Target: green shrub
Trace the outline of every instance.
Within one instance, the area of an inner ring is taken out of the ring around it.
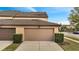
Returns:
[[[13,43],[21,43],[22,41],[22,34],[14,34],[13,37]]]
[[[79,30],[79,22],[75,27],[78,32]]]
[[[58,43],[63,43],[64,39],[64,34],[60,33],[55,33],[55,42]]]

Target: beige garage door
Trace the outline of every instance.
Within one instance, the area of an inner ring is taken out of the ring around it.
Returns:
[[[52,40],[54,32],[53,33],[53,29],[25,29],[25,33],[24,31],[25,35],[25,40],[30,41],[48,41]]]
[[[3,28],[5,29],[0,29],[0,40],[12,40],[13,36],[14,32],[15,34],[15,29],[9,29]]]

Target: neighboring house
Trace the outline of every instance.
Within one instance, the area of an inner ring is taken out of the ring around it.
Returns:
[[[61,25],[54,23],[48,22],[48,14],[47,16],[46,12],[24,12],[10,11],[0,11],[0,40],[12,40],[13,34],[16,34],[14,33],[18,34],[22,34],[23,36],[23,41],[48,41],[53,40],[54,36],[55,35],[53,34],[58,32],[58,27]]]
[[[72,25],[63,25],[66,26],[68,28],[76,28]]]

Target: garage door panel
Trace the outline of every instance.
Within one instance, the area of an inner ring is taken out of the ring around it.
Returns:
[[[25,31],[25,40],[30,40],[28,41],[32,40],[36,40],[37,34],[37,32],[35,30],[27,29]]]
[[[53,29],[25,29],[25,40],[32,41],[45,41],[52,40],[53,36]]]
[[[9,29],[3,28],[5,29],[0,29],[0,40],[11,40],[13,37],[14,32],[15,34],[15,29]]]
[[[52,35],[53,31],[54,30],[49,29],[51,30],[47,29],[43,29],[45,30],[39,30],[40,35],[39,36],[40,41],[41,39],[44,40],[51,40]],[[42,33],[42,34],[41,35],[41,33]]]

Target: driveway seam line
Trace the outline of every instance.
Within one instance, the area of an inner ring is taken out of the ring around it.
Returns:
[[[39,52],[40,50],[40,40],[39,42]]]

